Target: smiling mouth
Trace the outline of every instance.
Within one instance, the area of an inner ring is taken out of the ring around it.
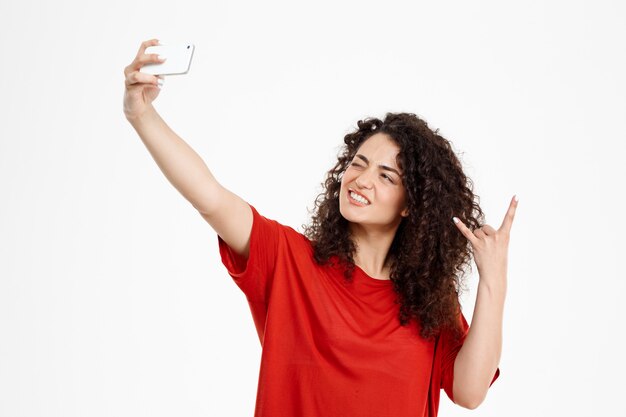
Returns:
[[[348,199],[353,202],[357,203],[362,206],[367,206],[371,204],[371,202],[352,190],[348,189]],[[356,199],[352,196],[353,193],[357,195],[360,199],[364,200],[365,201],[361,201]]]

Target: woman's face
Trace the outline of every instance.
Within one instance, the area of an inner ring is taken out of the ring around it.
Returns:
[[[406,194],[401,175],[403,174],[396,162],[396,157],[399,152],[399,148],[388,135],[381,133],[376,133],[362,143],[343,175],[339,200],[340,212],[344,218],[353,223],[382,227],[382,229],[396,229],[403,217],[408,216],[408,209],[406,205]],[[350,196],[350,191],[354,191],[363,196],[368,202],[356,201]]]

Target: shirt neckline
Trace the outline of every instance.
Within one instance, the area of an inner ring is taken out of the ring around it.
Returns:
[[[354,264],[355,268],[355,272],[356,271],[365,278],[369,282],[380,285],[384,286],[392,284],[390,279],[379,279],[372,277],[359,267],[358,265]]]

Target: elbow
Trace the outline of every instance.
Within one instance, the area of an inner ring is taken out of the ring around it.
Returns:
[[[480,404],[480,402],[456,402],[457,406],[458,404],[459,406],[467,409],[472,410],[476,409]]]
[[[468,409],[473,410],[479,407],[485,400],[490,386],[478,386],[480,385],[466,382],[458,382],[459,385],[453,387],[453,402],[462,407]],[[456,379],[454,383],[457,383]]]
[[[478,408],[478,406],[483,402],[481,401],[477,402],[475,402],[467,404],[465,407],[466,408],[470,410],[474,410],[474,409]]]
[[[227,192],[220,184],[215,181],[206,184],[194,186],[196,190],[203,190],[196,192],[191,198],[191,194],[186,198],[197,211],[204,217],[211,217],[216,211],[220,209],[219,205],[224,199],[230,197],[225,193]]]
[[[485,398],[484,394],[483,396],[479,397],[475,396],[466,398],[462,397],[458,398],[455,397],[454,402],[458,405],[464,408],[471,410],[478,408],[478,406],[482,404]]]

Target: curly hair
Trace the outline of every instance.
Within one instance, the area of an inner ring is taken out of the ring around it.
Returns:
[[[408,325],[413,317],[420,325],[420,336],[430,340],[446,329],[451,330],[454,338],[461,338],[459,294],[466,289],[463,280],[473,255],[471,246],[452,221],[453,216],[460,218],[471,231],[483,226],[484,214],[479,205],[479,197],[473,194],[473,181],[466,176],[450,142],[429,128],[428,124],[413,113],[387,113],[383,121],[372,117],[357,121],[358,128],[344,136],[344,144],[339,152],[336,165],[327,173],[322,192],[316,198],[310,225],[303,225],[303,234],[311,241],[315,262],[319,265],[326,265],[336,258],[345,268],[344,278],[349,282],[353,278],[355,245],[350,236],[349,223],[340,213],[339,202],[342,175],[360,147],[368,138],[377,133],[386,133],[399,146],[398,163],[404,172],[403,184],[406,192],[409,215],[401,220],[389,250],[390,277],[396,297],[395,303],[400,304],[399,319],[402,326]]]

